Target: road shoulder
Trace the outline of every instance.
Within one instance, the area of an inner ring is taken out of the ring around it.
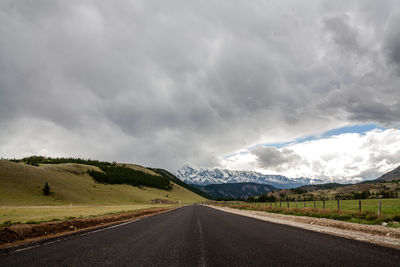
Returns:
[[[265,212],[261,211],[243,210],[211,205],[205,205],[207,206],[219,210],[235,214],[253,218],[274,223],[288,225],[290,226],[323,233],[361,241],[380,245],[397,249],[400,249],[400,229],[383,227],[384,226],[370,225],[363,225],[355,223],[345,222],[328,219],[299,216],[285,215]]]
[[[33,225],[26,224],[14,225],[7,227],[0,228],[0,252],[4,253],[25,247],[33,246],[44,243],[51,242],[55,240],[63,239],[88,233],[89,232],[105,229],[129,222],[176,209],[177,207],[166,207],[168,208],[145,209],[132,212],[128,212],[103,216],[99,216],[91,218],[86,218],[70,220],[58,222],[46,222]]]

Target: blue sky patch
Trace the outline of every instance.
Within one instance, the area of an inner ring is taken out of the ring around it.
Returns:
[[[357,133],[363,135],[367,132],[376,129],[383,130],[387,129],[375,124],[365,124],[363,125],[357,125],[347,126],[335,129],[330,130],[325,132],[320,135],[312,135],[302,138],[297,139],[293,141],[284,142],[280,143],[273,143],[259,144],[246,148],[246,151],[243,151],[225,156],[223,159],[227,159],[235,156],[241,154],[245,154],[254,149],[261,146],[268,147],[274,147],[278,149],[285,147],[292,144],[296,144],[319,139],[327,138],[338,135],[349,133]]]
[[[374,129],[386,130],[385,129],[385,128],[378,126],[380,125],[372,124],[366,124],[364,125],[359,125],[347,126],[340,128],[335,129],[327,131],[328,132],[323,133],[321,137],[326,138],[326,137],[330,137],[335,135],[339,135],[347,133],[356,133],[365,134],[365,133]]]

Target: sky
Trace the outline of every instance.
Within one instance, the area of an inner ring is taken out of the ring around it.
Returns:
[[[203,167],[256,170],[266,173],[278,173],[294,177],[357,177],[371,179],[400,165],[400,5],[398,1],[375,0],[345,1],[254,1],[224,0],[213,2],[193,1],[106,1],[2,0],[0,4],[0,156],[5,158],[35,155],[80,157],[133,163],[175,170],[187,163]]]

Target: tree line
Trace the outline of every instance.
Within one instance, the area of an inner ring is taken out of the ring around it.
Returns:
[[[88,170],[87,173],[97,182],[104,184],[125,184],[140,187],[149,187],[161,189],[169,191],[172,190],[172,184],[169,179],[164,176],[153,175],[127,167],[124,165],[120,165],[115,162],[111,162],[77,158],[55,158],[40,156],[23,157],[21,160],[12,160],[16,162],[24,162],[30,165],[37,166],[40,164],[55,164],[70,163],[90,165],[100,168],[103,171]]]
[[[178,178],[174,175],[167,171],[163,169],[155,168],[149,168],[149,167],[147,168],[151,170],[156,173],[157,173],[162,176],[179,185],[193,192],[194,193],[199,195],[207,199],[211,199],[212,197],[208,195],[208,194],[201,190],[188,184],[187,184]]]
[[[126,184],[138,187],[142,187],[143,186],[157,188],[169,191],[172,190],[172,185],[168,179],[162,176],[158,176],[150,174],[135,170],[125,166],[120,166],[114,165],[104,166],[98,166],[103,172],[92,170],[87,170],[88,174],[92,176],[94,180],[100,183],[107,184]]]

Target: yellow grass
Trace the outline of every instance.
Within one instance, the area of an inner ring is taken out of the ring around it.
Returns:
[[[183,203],[192,203],[205,200],[202,197],[178,185],[174,184],[172,192],[153,188],[140,188],[127,185],[110,185],[100,184],[94,181],[90,176],[85,173],[87,169],[97,169],[97,167],[87,165],[75,164],[48,164],[37,167],[28,165],[23,163],[17,163],[0,160],[0,205],[67,205],[72,204],[106,205],[135,204],[151,204],[153,199],[163,199],[178,202],[179,200]],[[43,196],[42,189],[47,180],[51,190],[54,194],[50,196]]]
[[[95,216],[113,213],[118,213],[148,208],[165,207],[172,205],[154,204],[138,204],[136,205],[106,205],[102,206],[92,205],[69,205],[47,206],[0,206],[0,224],[3,224],[7,221],[11,223],[21,222],[19,223],[48,221],[55,220],[62,220],[74,218]]]
[[[167,206],[162,204],[154,204],[153,200],[160,199],[177,203],[186,204],[204,201],[204,198],[178,185],[173,184],[173,191],[168,191],[152,188],[140,188],[127,185],[107,185],[97,183],[85,172],[89,169],[99,169],[93,166],[78,164],[43,164],[39,166],[33,166],[22,163],[17,163],[0,160],[0,224],[7,221],[18,222],[58,220],[70,217],[85,217],[118,212],[134,210],[145,208]],[[42,195],[42,189],[46,180],[54,194],[47,196]],[[146,170],[150,174],[152,171],[138,165],[131,164],[128,166],[140,170]]]

